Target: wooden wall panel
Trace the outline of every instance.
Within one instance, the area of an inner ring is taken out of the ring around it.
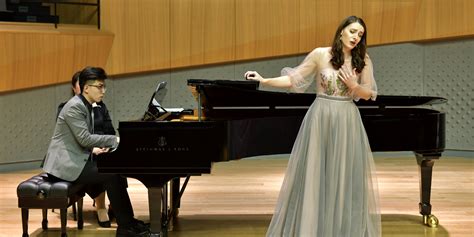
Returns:
[[[70,75],[81,66],[95,64],[100,67],[106,61],[106,71],[112,75],[152,71],[201,65],[306,53],[317,47],[330,45],[336,28],[342,19],[350,15],[362,16],[367,23],[368,31],[368,42],[370,46],[384,44],[430,40],[458,37],[474,36],[474,25],[470,17],[474,11],[474,1],[469,0],[264,0],[141,0],[101,0],[101,11],[102,28],[100,32],[89,27],[84,30],[77,29],[65,30],[62,25],[58,30],[47,24],[26,24],[25,30],[0,24],[0,46],[3,51],[0,57],[0,92],[51,84],[69,80]],[[25,65],[29,65],[25,71]]]
[[[294,54],[299,51],[299,1],[291,0],[261,0],[257,1],[251,0],[236,0],[236,58],[237,60]]]
[[[81,69],[86,65],[97,66],[105,67],[110,52],[112,47],[114,38],[109,35],[77,35],[74,37],[73,58],[73,64],[72,69],[76,70]],[[68,74],[66,78],[70,79],[72,75]]]
[[[193,22],[191,30],[192,34],[192,47],[191,58],[193,63],[197,63],[202,60],[204,64],[235,60],[234,48],[235,50],[235,0],[195,0],[193,3]]]
[[[425,24],[426,26],[425,15],[426,11],[422,0],[389,1],[377,0],[364,0],[364,10],[363,17],[368,27],[368,44],[383,44],[397,42],[402,42],[410,40],[418,40],[425,37]]]
[[[171,67],[198,65],[227,61],[231,61],[235,59],[235,55],[234,50],[235,46],[235,0],[184,0],[182,1],[172,1],[170,10],[171,14]]]
[[[67,29],[63,30],[57,29],[50,25],[49,28],[40,25],[41,30],[35,30],[35,26],[29,26],[30,30],[24,25],[17,28],[10,26],[4,27],[0,24],[0,47],[3,51],[0,55],[0,93],[15,90],[48,85],[69,81],[74,72],[88,65],[105,66],[113,40],[113,34],[87,29]]]
[[[427,12],[425,13],[426,19],[425,24],[426,32],[423,38],[428,39],[450,37],[454,37],[469,34],[474,36],[474,22],[473,18],[474,10],[474,1],[470,0],[452,0],[448,1],[444,0],[424,0],[423,2]]]
[[[170,17],[169,8],[170,0],[142,0],[138,1],[124,0],[101,0],[102,8],[101,16],[102,29],[115,33],[115,39],[107,65],[106,69],[108,73],[113,74],[131,73],[161,69],[170,67],[170,26],[169,21]]]
[[[192,2],[195,0],[182,0],[178,1],[171,1],[170,6],[170,60],[171,58],[170,67],[182,67],[192,65],[190,56],[191,52],[191,42],[194,40],[191,38],[192,18]]]
[[[309,52],[310,51],[317,47],[325,47],[331,45],[335,32],[338,26],[343,19],[351,15],[362,16],[362,0],[336,0],[332,1],[322,0],[301,0],[300,9],[301,14],[300,17],[300,44],[299,53]]]
[[[451,1],[437,0],[411,0],[395,1],[373,0],[363,0],[364,8],[363,18],[365,19],[369,29],[369,45],[436,39],[474,34],[474,25],[471,18],[474,11],[474,1],[464,0],[455,0]]]
[[[317,1],[311,0],[300,0],[299,9],[299,52],[308,52],[317,47],[316,43],[320,41],[317,40],[317,36],[321,37],[321,35],[318,31],[318,26],[317,28],[318,23],[321,24],[317,18]]]
[[[2,81],[1,88],[2,92],[8,88],[20,89],[27,88],[33,85],[39,86],[57,83],[58,78],[63,74],[61,71],[71,69],[73,58],[62,57],[62,51],[69,55],[72,55],[72,47],[66,45],[73,45],[72,37],[68,36],[61,36],[54,34],[5,33],[0,35],[0,47],[5,50],[1,61]],[[57,63],[64,63],[64,67],[57,67]],[[42,49],[37,49],[40,44]]]

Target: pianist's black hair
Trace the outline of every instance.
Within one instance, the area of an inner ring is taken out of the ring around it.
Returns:
[[[341,33],[345,27],[353,23],[358,22],[363,26],[364,30],[363,36],[362,36],[360,41],[355,48],[351,49],[352,60],[352,64],[353,68],[356,68],[357,73],[361,73],[364,67],[365,67],[365,63],[364,59],[366,55],[366,47],[367,29],[365,24],[363,20],[356,16],[349,16],[341,22],[335,33],[332,45],[331,51],[332,57],[330,61],[333,66],[336,70],[340,69],[344,62],[344,56],[342,50],[343,46],[340,39]]]
[[[79,84],[81,92],[82,94],[85,84],[88,82],[86,81],[95,80],[103,80],[107,79],[107,75],[104,69],[103,69],[99,67],[91,67],[89,66],[80,71],[79,76]]]

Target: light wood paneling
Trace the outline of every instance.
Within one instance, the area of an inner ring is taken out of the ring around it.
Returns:
[[[169,4],[170,0],[142,0],[138,1],[122,0],[103,0],[101,3],[102,8],[101,16],[102,28],[107,31],[113,32],[116,36],[106,68],[107,72],[111,74],[117,74],[138,72],[162,69],[168,69],[170,66],[170,43]]]
[[[207,64],[219,62],[232,61],[235,59],[235,0],[186,0],[184,1],[172,1],[170,10],[171,12],[171,67],[176,67]]]
[[[321,40],[317,40],[317,38],[323,38],[327,41],[332,37],[329,35],[324,35],[319,31],[319,27],[317,27],[318,23],[323,24],[318,19],[317,1],[311,0],[300,0],[299,13],[300,16],[299,21],[299,52],[308,52],[317,47],[316,43],[321,43]]]
[[[236,0],[199,0],[197,1],[192,1],[192,16],[191,39],[191,62],[193,65],[221,62],[234,60],[235,19],[234,2]]]
[[[171,237],[220,237],[224,236],[257,237],[263,236],[270,222],[286,167],[287,159],[244,159],[237,161],[214,163],[212,174],[192,177],[182,198],[178,220],[174,224],[174,230],[167,234]],[[432,213],[440,219],[440,226],[432,228],[420,224],[422,219],[418,212],[419,193],[418,172],[415,157],[405,157],[375,158],[378,179],[382,220],[382,237],[471,237],[474,233],[474,204],[473,200],[474,190],[474,160],[470,158],[441,157],[435,164],[433,172],[431,203],[433,206]],[[16,187],[22,181],[40,172],[39,170],[23,172],[0,173],[0,185],[2,189],[0,196],[0,236],[21,236],[21,211],[17,206]],[[68,235],[78,237],[115,236],[116,223],[112,222],[113,228],[100,228],[97,223],[91,198],[84,198],[84,230],[78,230],[72,216],[68,215]],[[44,232],[41,228],[41,210],[30,210],[29,236],[59,236],[60,230],[59,211],[48,212],[49,230]],[[129,192],[136,217],[145,221],[149,220],[147,189],[136,179],[128,179]]]
[[[473,18],[474,10],[474,1],[470,0],[453,0],[449,1],[441,0],[423,0],[426,10],[426,17],[425,26],[426,30],[424,39],[432,39],[448,37],[453,37],[465,35],[474,35],[474,22]]]
[[[319,46],[326,46],[331,43],[335,29],[342,19],[349,15],[362,16],[367,23],[368,31],[368,44],[373,45],[460,36],[474,35],[473,25],[468,22],[469,13],[474,11],[473,1],[467,0],[444,1],[440,0],[405,0],[401,1],[367,0],[338,0],[334,1],[320,0],[194,0],[171,1],[167,0],[131,2],[130,0],[103,0],[103,26],[115,33],[117,37],[107,69],[114,74],[139,72],[234,61],[305,53]]]
[[[335,29],[342,19],[350,15],[362,16],[368,26],[368,46],[459,37],[474,37],[474,26],[470,17],[474,11],[474,1],[468,0],[330,0],[182,0],[178,1],[166,0],[102,0],[101,5],[102,31],[96,32],[90,31],[91,36],[75,38],[64,34],[64,30],[51,30],[51,25],[34,24],[31,29],[14,32],[0,24],[0,43],[6,53],[0,56],[0,72],[5,79],[0,82],[0,92],[46,85],[67,80],[79,64],[102,66],[106,60],[106,71],[112,75],[152,71],[252,59],[265,58],[306,53],[317,47],[330,45]],[[112,41],[112,35],[106,32],[111,32],[115,37],[109,56],[108,50]],[[85,51],[75,46],[86,44]],[[28,63],[28,71],[24,69],[23,63]],[[42,36],[34,35],[33,32],[41,32]],[[87,40],[82,44],[79,40]]]
[[[474,24],[472,24],[472,14],[474,11],[474,1],[462,0],[445,1],[443,0],[411,0],[395,1],[373,0],[363,0],[364,8],[363,16],[369,28],[369,44],[372,45],[423,40],[439,39],[467,35],[474,35]]]
[[[193,19],[192,18],[192,2],[195,0],[182,0],[178,1],[171,1],[170,6],[170,33],[171,63],[170,63],[172,67],[181,67],[185,66],[192,65],[191,60],[191,42],[194,40],[190,37]]]
[[[33,26],[21,25],[17,27],[14,25],[0,25],[0,47],[3,51],[0,55],[0,72],[1,76],[0,85],[0,92],[4,92],[14,90],[49,85],[69,81],[74,72],[88,65],[92,65],[104,67],[108,57],[113,40],[113,35],[109,33],[99,31],[95,29],[84,29],[72,28],[56,29],[52,26],[38,26],[42,29],[38,30]]]
[[[363,16],[368,28],[368,45],[399,42],[423,39],[425,36],[425,30],[426,22],[425,15],[426,13],[423,0],[392,1],[374,0],[364,0],[364,11]]]
[[[338,0],[334,1],[320,0],[301,0],[300,9],[300,27],[299,31],[300,37],[300,44],[299,53],[302,53],[310,51],[317,47],[322,47],[331,46],[334,35],[337,28],[341,21],[348,16],[353,15],[361,17],[362,13],[362,0]]]
[[[299,48],[299,1],[289,0],[261,0],[257,1],[251,0],[236,0],[236,60],[257,58],[293,54],[297,53]]]
[[[105,62],[107,61],[113,42],[113,37],[110,35],[93,35],[95,36],[87,35],[78,35],[74,37],[73,66],[73,70],[82,69],[86,65],[90,65],[94,66],[105,67]],[[72,74],[68,74],[65,81],[69,81]],[[91,57],[91,55],[103,55],[103,57]]]

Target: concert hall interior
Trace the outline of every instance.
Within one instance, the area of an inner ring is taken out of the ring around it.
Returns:
[[[413,0],[407,1],[365,0],[266,0],[139,1],[131,0],[109,0],[54,1],[0,0],[0,138],[0,236],[18,236],[24,233],[17,189],[20,183],[43,172],[40,168],[55,128],[58,105],[71,98],[71,76],[88,65],[104,68],[108,75],[104,99],[120,141],[116,151],[104,155],[98,160],[99,172],[118,173],[127,177],[129,193],[136,218],[150,223],[153,236],[215,237],[220,236],[264,237],[270,223],[287,165],[291,146],[304,114],[314,97],[315,82],[303,94],[262,86],[245,79],[243,74],[252,69],[267,77],[278,77],[283,67],[297,67],[314,48],[330,46],[340,20],[353,14],[363,18],[367,26],[367,51],[373,64],[378,93],[376,102],[357,102],[373,150],[378,187],[383,236],[399,237],[418,236],[433,237],[474,236],[474,25],[471,19],[474,0]],[[69,206],[66,222],[68,236],[115,236],[117,223],[112,221],[112,229],[98,226],[93,200],[86,195],[83,199],[84,228],[80,230]],[[48,230],[42,230],[42,213],[40,209],[30,209],[27,232],[31,236],[57,236],[61,234],[60,209],[48,210]],[[273,126],[243,135],[243,130],[261,127],[274,119],[290,128],[280,131]],[[28,12],[38,8],[38,3],[52,16],[44,18]],[[161,104],[151,112],[150,105],[153,98]],[[240,122],[252,118],[252,123]]]

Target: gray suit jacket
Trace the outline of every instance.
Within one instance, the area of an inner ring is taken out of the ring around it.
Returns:
[[[94,147],[110,147],[114,148],[118,146],[116,136],[112,135],[102,135],[92,134],[92,129],[91,114],[89,109],[83,101],[83,96],[73,96],[64,106],[58,116],[53,136],[47,152],[43,169],[46,172],[64,180],[73,181],[77,179],[81,173]]]

